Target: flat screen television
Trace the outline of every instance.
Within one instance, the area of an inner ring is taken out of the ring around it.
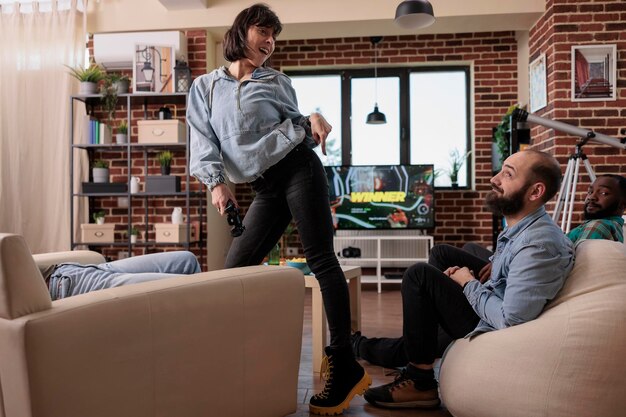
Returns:
[[[420,229],[433,228],[435,224],[434,213],[433,165],[381,165],[379,166],[331,166],[325,167],[330,189],[330,201],[335,229]]]

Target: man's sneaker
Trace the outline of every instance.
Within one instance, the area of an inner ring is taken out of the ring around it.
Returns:
[[[326,374],[326,382],[323,391],[311,397],[309,407],[310,414],[325,415],[329,416],[342,414],[343,411],[349,407],[350,402],[355,395],[361,395],[371,385],[372,379],[355,359],[350,349],[340,350],[327,347],[325,349],[327,365]]]
[[[355,358],[360,358],[360,354],[359,347],[362,340],[367,339],[363,336],[362,336],[360,331],[357,331],[351,334],[351,344],[353,352]]]
[[[408,378],[406,370],[404,368],[393,382],[385,385],[368,389],[364,394],[364,398],[372,405],[387,408],[435,408],[440,405],[440,401],[437,388],[422,390],[417,389],[413,380]]]

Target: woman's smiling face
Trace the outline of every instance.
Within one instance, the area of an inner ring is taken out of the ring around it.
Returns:
[[[247,33],[246,56],[251,63],[256,67],[261,67],[274,51],[275,47],[275,39],[274,30],[270,27],[265,27],[254,25],[249,27]]]

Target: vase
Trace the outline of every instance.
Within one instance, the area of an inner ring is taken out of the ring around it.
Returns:
[[[109,181],[109,169],[107,168],[94,168],[92,169],[93,181],[95,183],[108,183]]]
[[[99,225],[103,225],[105,222],[105,218],[103,217],[97,217],[96,220],[96,224]]]
[[[126,79],[122,80],[114,81],[113,85],[116,89],[116,93],[119,95],[123,94],[127,94],[129,90],[129,87],[130,81]]]
[[[169,165],[161,165],[161,175],[170,175],[171,170],[171,166]]]
[[[83,95],[95,94],[97,90],[97,84],[93,82],[86,82],[86,81],[80,83],[80,88],[79,92],[82,96]]]
[[[127,134],[121,133],[117,133],[116,136],[116,143],[119,144],[125,144],[127,141]]]
[[[135,243],[137,242],[137,235],[133,234],[131,234],[130,237],[130,242],[134,244]]]

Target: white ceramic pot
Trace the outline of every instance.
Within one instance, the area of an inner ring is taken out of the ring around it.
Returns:
[[[80,88],[79,93],[82,95],[95,94],[97,91],[97,84],[93,82],[81,82],[80,84]]]
[[[134,244],[135,243],[137,242],[137,235],[131,234],[130,237],[130,242]]]
[[[109,182],[109,169],[107,168],[92,168],[93,180],[94,183],[105,183]]]
[[[140,182],[140,178],[135,176],[130,178],[130,192],[131,194],[135,194],[140,192],[139,186]]]
[[[105,218],[103,217],[97,217],[96,220],[96,224],[99,225],[103,225],[105,222]]]
[[[116,143],[118,144],[122,144],[127,143],[127,134],[121,133],[117,133],[116,136]]]
[[[118,95],[123,94],[127,94],[129,90],[129,84],[130,84],[129,80],[120,80],[115,82],[114,81],[113,85],[116,89]]]

